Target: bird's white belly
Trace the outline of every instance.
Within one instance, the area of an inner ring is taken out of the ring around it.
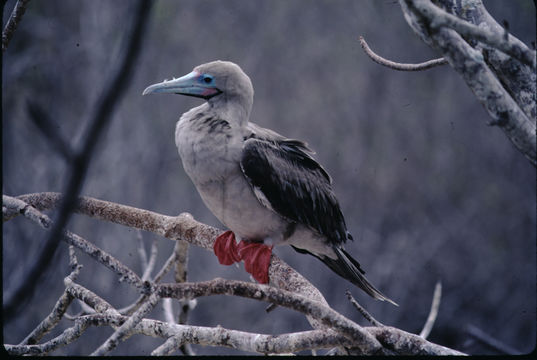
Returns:
[[[224,180],[211,181],[197,186],[199,192],[203,200],[207,206],[222,223],[235,233],[237,237],[250,240],[262,240],[273,243],[280,243],[283,239],[283,235],[287,222],[274,212],[261,204],[252,191],[251,187],[240,172],[233,176],[229,177]]]

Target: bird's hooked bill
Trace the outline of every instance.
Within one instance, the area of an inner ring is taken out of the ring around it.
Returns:
[[[142,95],[157,93],[171,93],[197,97],[208,99],[209,98],[222,92],[212,84],[209,84],[205,81],[206,77],[202,74],[196,71],[193,71],[177,79],[167,80],[163,81],[163,82],[151,85],[143,91]]]

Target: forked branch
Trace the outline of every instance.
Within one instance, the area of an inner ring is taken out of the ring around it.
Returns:
[[[247,351],[266,353],[278,353],[306,349],[317,349],[335,346],[360,354],[412,354],[461,355],[457,351],[431,343],[418,336],[390,327],[362,327],[329,307],[319,291],[280,259],[273,255],[269,272],[271,286],[239,281],[218,279],[194,283],[183,282],[164,284],[158,283],[164,273],[170,270],[183,257],[178,250],[173,253],[153,280],[143,281],[130,269],[77,235],[66,231],[62,239],[87,254],[97,253],[94,259],[108,267],[138,289],[141,295],[127,313],[132,315],[125,316],[91,291],[76,283],[73,275],[65,279],[66,290],[51,313],[36,330],[19,345],[4,345],[11,354],[45,354],[78,339],[89,326],[108,325],[115,329],[114,333],[95,351],[93,355],[104,355],[135,333],[162,337],[167,340],[155,350],[153,354],[168,354],[179,349],[185,344],[199,344],[215,346],[228,346]],[[239,296],[266,302],[298,311],[306,315],[313,327],[318,330],[276,336],[245,333],[219,328],[204,328],[146,319],[146,314],[161,300],[167,298],[190,301],[198,297],[213,295]],[[172,217],[91,198],[79,198],[77,212],[93,217],[151,231],[171,239],[198,245],[211,250],[214,239],[221,231],[197,222],[188,214]],[[3,216],[5,221],[21,214],[45,228],[51,227],[50,219],[39,211],[52,208],[61,201],[59,193],[41,193],[22,196],[15,198],[3,195]],[[43,344],[35,344],[43,335],[52,329],[65,312],[73,298],[82,301],[93,311],[88,314],[74,317],[74,325],[55,338]],[[78,263],[70,251],[73,266]]]

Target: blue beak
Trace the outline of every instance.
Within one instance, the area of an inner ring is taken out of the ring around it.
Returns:
[[[212,84],[207,84],[204,80],[206,77],[198,72],[194,71],[179,78],[151,85],[144,90],[142,94],[143,95],[155,93],[172,93],[203,98],[207,100],[212,97],[221,93],[221,91]]]

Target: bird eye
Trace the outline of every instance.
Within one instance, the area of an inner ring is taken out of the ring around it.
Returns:
[[[209,75],[205,74],[204,73],[202,80],[204,82],[207,84],[209,84],[213,82],[213,77]]]

